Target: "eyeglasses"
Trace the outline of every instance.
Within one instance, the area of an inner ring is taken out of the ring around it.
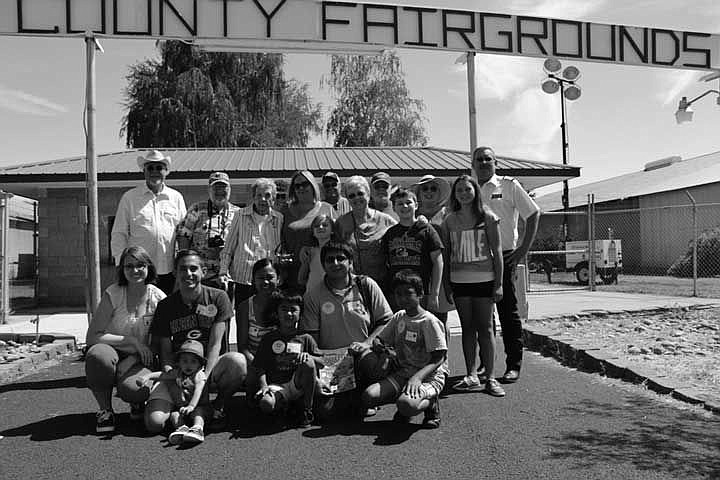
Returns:
[[[295,189],[304,189],[310,187],[311,183],[306,181],[305,182],[295,183],[294,185]]]
[[[122,267],[126,270],[131,270],[140,269],[138,270],[146,269],[147,265],[143,263],[140,263],[136,264],[126,264]]]
[[[474,161],[482,163],[491,163],[495,161],[495,159],[491,157],[487,156],[479,156],[481,157],[476,157],[475,156]]]
[[[160,172],[166,169],[167,168],[163,165],[149,165],[145,167],[145,170],[149,172],[154,172],[152,171]]]
[[[325,257],[325,263],[331,263],[331,264],[336,262],[341,263],[347,261],[348,261],[348,257],[344,255],[329,255]]]
[[[433,185],[424,185],[423,187],[422,185],[421,191],[426,192],[437,192],[438,190],[437,186]]]
[[[348,194],[347,197],[350,201],[351,200],[357,197],[365,197],[365,192],[361,190],[360,191],[353,193]]]

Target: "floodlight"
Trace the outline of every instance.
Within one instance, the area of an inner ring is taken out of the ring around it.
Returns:
[[[552,94],[556,93],[560,87],[560,83],[556,79],[552,78],[546,78],[541,84],[541,88],[545,93]]]
[[[581,75],[579,69],[576,67],[571,65],[571,66],[566,67],[563,71],[562,75],[564,79],[569,81],[573,81],[577,80],[580,76]]]
[[[571,84],[564,89],[564,94],[565,98],[572,101],[578,99],[581,95],[581,88],[575,84]]]
[[[561,70],[562,66],[560,61],[554,58],[547,58],[543,64],[543,68],[546,73],[551,74],[557,73]]]

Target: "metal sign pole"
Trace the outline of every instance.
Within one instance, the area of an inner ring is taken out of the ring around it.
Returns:
[[[87,68],[86,81],[86,184],[88,211],[87,236],[88,242],[87,257],[89,288],[88,322],[92,317],[94,310],[98,305],[100,300],[99,236],[97,164],[97,159],[95,151],[95,105],[96,101],[95,80],[95,50],[101,48],[94,36],[90,32],[85,35]]]
[[[0,279],[1,285],[0,300],[2,304],[0,312],[0,324],[4,324],[8,323],[8,317],[10,313],[10,307],[9,303],[10,297],[9,293],[10,283],[8,267],[9,266],[8,257],[9,211],[9,199],[14,195],[0,191],[0,261]]]
[[[477,120],[475,94],[475,52],[467,52],[467,60],[466,60],[468,91],[469,114],[470,144],[470,152],[472,154],[477,146]]]

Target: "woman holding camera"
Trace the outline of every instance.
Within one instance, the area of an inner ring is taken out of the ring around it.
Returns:
[[[228,288],[229,282],[223,280],[220,275],[220,259],[230,227],[239,207],[229,202],[231,189],[229,176],[223,172],[215,172],[209,176],[209,199],[192,205],[188,210],[186,217],[178,226],[177,233],[177,244],[179,250],[192,249],[200,253],[206,269],[206,273],[202,283],[219,289],[226,290],[231,299],[233,295],[232,289]]]

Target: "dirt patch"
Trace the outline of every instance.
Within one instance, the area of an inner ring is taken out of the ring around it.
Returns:
[[[715,399],[720,401],[720,307],[704,308],[695,308],[672,309],[650,313],[605,314],[597,313],[590,316],[578,316],[547,320],[533,320],[531,325],[543,327],[584,343],[590,343],[625,360],[630,368],[637,366],[640,371],[674,380],[687,387],[704,392]]]

